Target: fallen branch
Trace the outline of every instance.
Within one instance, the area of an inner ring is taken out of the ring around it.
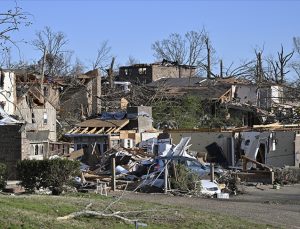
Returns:
[[[84,211],[75,212],[68,215],[62,217],[58,217],[57,220],[66,220],[74,218],[81,216],[89,216],[106,217],[112,217],[120,219],[127,223],[132,224],[134,224],[138,221],[134,219],[134,220],[126,218],[127,217],[120,216],[121,212],[116,212],[109,214],[108,214],[101,212],[86,210],[82,210]]]

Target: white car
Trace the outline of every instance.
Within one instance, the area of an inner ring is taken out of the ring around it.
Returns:
[[[221,193],[221,191],[217,183],[216,182],[212,182],[209,180],[200,180],[201,184],[201,193],[207,195],[211,196],[216,195],[220,193]]]

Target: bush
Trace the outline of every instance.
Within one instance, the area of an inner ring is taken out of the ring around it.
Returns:
[[[19,162],[17,166],[18,177],[21,181],[21,184],[27,191],[32,192],[36,189],[43,188],[49,188],[52,192],[52,194],[57,195],[61,194],[63,190],[64,185],[69,184],[70,180],[79,173],[79,167],[80,165],[78,161],[73,161],[62,159],[56,159],[52,160],[24,160]]]
[[[5,164],[1,163],[0,164],[0,190],[4,189],[6,185],[7,179],[7,166]]]
[[[291,184],[300,183],[300,168],[292,167],[288,167],[286,168],[275,168],[274,171],[274,176],[275,180],[274,183],[277,183],[283,185],[287,184]]]
[[[190,170],[184,165],[180,164],[176,164],[175,167],[177,175],[177,179],[175,179],[174,175],[171,179],[171,184],[172,188],[177,189],[181,191],[190,192],[201,191],[201,186],[200,179],[199,175],[194,172],[193,172]]]

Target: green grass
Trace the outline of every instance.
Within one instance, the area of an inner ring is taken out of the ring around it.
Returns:
[[[60,216],[64,216],[70,213],[84,209],[89,203],[93,203],[90,209],[100,211],[106,207],[114,199],[111,197],[107,197],[91,194],[72,194],[74,195],[62,196],[28,195],[14,196],[0,195],[0,228],[94,228],[136,228],[132,225],[129,225],[119,220],[110,218],[83,217],[62,221],[55,219]],[[113,212],[114,211],[155,210],[138,214],[134,213],[128,217],[138,219],[142,222],[148,224],[148,228],[268,228],[272,228],[268,225],[260,224],[256,224],[243,219],[198,211],[183,207],[173,207],[139,201],[122,200],[112,207]]]

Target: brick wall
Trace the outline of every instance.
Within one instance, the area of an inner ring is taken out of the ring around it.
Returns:
[[[5,126],[0,126],[0,161],[1,163],[5,163],[8,167],[9,180],[10,179],[15,179],[16,177],[16,165],[18,160],[21,160],[21,151],[22,141],[20,129],[22,127],[18,125],[3,125]]]
[[[195,74],[195,69],[193,68],[189,68],[182,66],[167,66],[152,64],[154,65],[146,65],[130,66],[120,67],[119,70],[119,75],[118,80],[123,81],[128,81],[132,83],[141,84],[146,84],[158,80],[162,78],[184,78],[192,76],[196,75]]]

